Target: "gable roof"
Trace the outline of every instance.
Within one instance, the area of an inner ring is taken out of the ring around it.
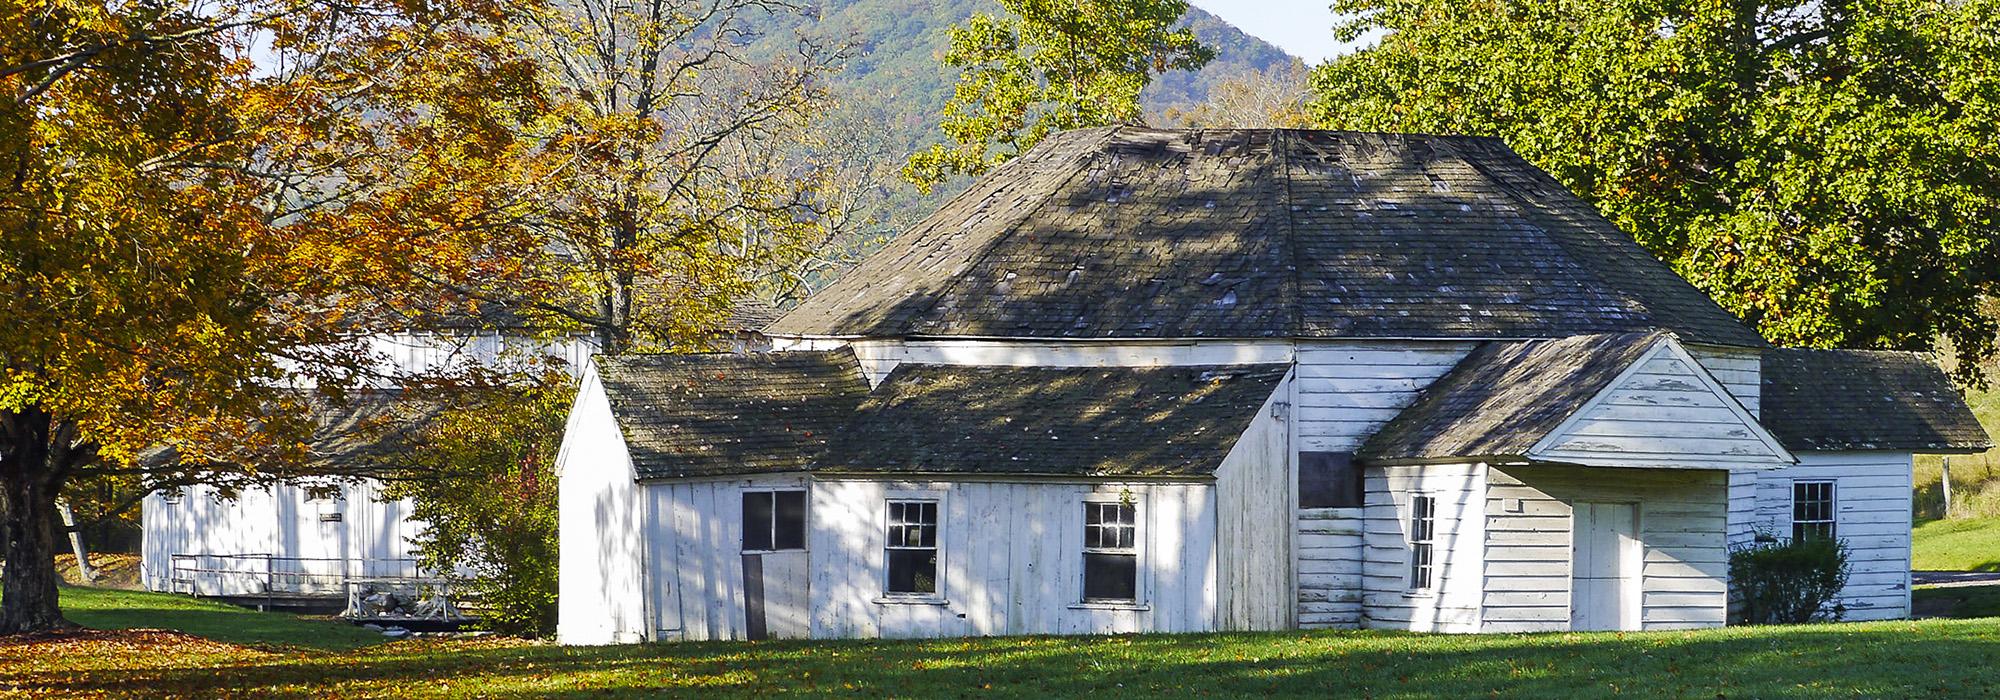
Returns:
[[[687,477],[804,469],[839,426],[851,418],[869,388],[851,349],[832,351],[747,354],[678,354],[599,356],[596,361],[598,373],[639,478]]]
[[[900,365],[871,392],[850,349],[824,352],[785,352],[744,355],[639,355],[598,358],[599,375],[640,480],[798,471],[1027,475],[1196,477],[1212,474],[1288,371],[1288,365],[1148,368],[1061,368]]]
[[[1532,448],[1645,355],[1663,336],[1657,333],[1623,333],[1575,336],[1556,340],[1483,343],[1422,393],[1418,400],[1365,441],[1356,454],[1361,458],[1380,461],[1526,456]]]
[[[1992,447],[1992,441],[1949,378],[1924,355],[1910,352],[1771,348],[1763,352],[1761,399],[1762,420],[1788,448],[1799,450],[1903,450],[1923,452],[1978,452]]]
[[[983,367],[904,364],[895,369],[864,402],[855,420],[838,432],[813,468],[820,471],[1192,477],[1213,474],[1288,371],[1286,364],[1220,367],[1082,368]]]
[[[1761,347],[1763,340],[1585,204],[1495,139],[1294,130],[1162,130],[1123,126],[1059,133],[1002,166],[766,329],[780,335],[889,337],[948,336],[1065,338],[1272,337],[1533,338],[1668,328],[1692,342]]]

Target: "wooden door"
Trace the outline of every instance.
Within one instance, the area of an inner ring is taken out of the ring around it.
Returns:
[[[1572,528],[1572,583],[1571,628],[1575,630],[1636,630],[1639,625],[1639,569],[1643,552],[1638,536],[1637,509],[1634,504],[1581,502],[1574,505]]]

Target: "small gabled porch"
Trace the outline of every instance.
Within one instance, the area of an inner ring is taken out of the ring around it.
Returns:
[[[1363,626],[1467,632],[1672,629],[1723,625],[1727,608],[1727,540],[1731,471],[1780,468],[1797,460],[1669,334],[1634,333],[1580,336],[1556,340],[1488,343],[1472,353],[1365,444],[1357,456],[1369,468]]]

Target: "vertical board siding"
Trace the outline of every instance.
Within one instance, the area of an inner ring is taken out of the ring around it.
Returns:
[[[201,592],[209,594],[260,594],[272,579],[257,574],[268,572],[307,574],[329,578],[288,578],[278,581],[279,586],[332,587],[333,576],[410,576],[416,548],[411,541],[426,525],[411,518],[409,500],[381,501],[377,496],[382,486],[378,480],[360,479],[338,483],[340,499],[313,499],[307,489],[288,483],[242,490],[234,499],[224,499],[213,486],[199,485],[182,488],[180,502],[169,504],[159,492],[146,497],[141,507],[141,584],[150,591],[173,591],[171,567],[174,555],[206,555],[229,558],[206,559],[197,566],[245,571],[213,580],[221,587]],[[268,564],[238,555],[268,555],[280,561]],[[339,514],[339,521],[323,521],[322,515]]]
[[[1365,521],[1363,508],[1318,508],[1298,510],[1297,531],[1298,627],[1310,629],[1359,627],[1361,621],[1363,592],[1362,579],[1364,556],[1363,537]]]
[[[1792,482],[1799,480],[1833,480],[1836,485],[1836,534],[1849,545],[1850,578],[1840,597],[1847,620],[1901,619],[1910,615],[1910,586],[1912,502],[1912,454],[1905,452],[1798,452],[1800,463],[1783,469],[1761,472],[1756,489],[1756,528],[1789,538],[1792,524]]]
[[[1262,406],[1216,472],[1218,574],[1222,585],[1218,626],[1231,630],[1269,630],[1290,628],[1297,623],[1296,596],[1293,587],[1293,484],[1288,445],[1288,426],[1275,416],[1274,405],[1290,394],[1282,388]]]
[[[1487,468],[1477,464],[1369,467],[1364,476],[1366,498],[1363,510],[1362,627],[1437,632],[1477,632],[1480,625],[1487,522],[1484,516]],[[1410,591],[1409,503],[1412,495],[1430,495],[1436,499],[1432,590]]]
[[[1479,343],[1474,342],[1440,341],[1436,342],[1344,341],[1301,343],[1296,350],[1296,451],[1351,451],[1416,399],[1419,392],[1451,369]]]
[[[981,635],[1208,631],[1215,629],[1214,489],[1207,484],[994,482],[905,482],[850,479],[814,479],[790,475],[696,482],[648,484],[650,511],[671,516],[655,519],[649,534],[651,584],[661,640],[727,640],[747,637],[742,581],[741,492],[745,489],[801,487],[809,489],[806,620],[811,638],[912,638]],[[1139,605],[1089,607],[1081,605],[1082,504],[1087,497],[1119,498],[1128,493],[1141,507]],[[884,524],[887,498],[928,497],[940,501],[939,601],[899,601],[885,598]]]
[[[1654,470],[1593,467],[1511,466],[1490,468],[1484,507],[1488,523],[1483,632],[1564,631],[1570,627],[1572,505],[1577,502],[1627,502],[1638,504],[1639,535],[1644,551],[1641,569],[1641,629],[1652,630],[1721,626],[1726,617],[1728,473],[1720,470]]]

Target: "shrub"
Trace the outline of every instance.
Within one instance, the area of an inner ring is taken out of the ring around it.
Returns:
[[[409,457],[416,477],[393,482],[384,497],[413,499],[413,516],[429,524],[413,541],[424,567],[454,578],[456,590],[478,599],[482,628],[531,638],[553,632],[556,616],[557,564],[557,486],[553,466],[574,387],[565,374],[551,373],[528,385],[492,387],[459,392],[415,439]]]
[[[1840,619],[1845,610],[1836,600],[1849,578],[1848,550],[1844,542],[1830,537],[1782,540],[1760,534],[1754,542],[1732,549],[1730,556],[1730,577],[1741,620],[1751,624],[1781,624]]]

